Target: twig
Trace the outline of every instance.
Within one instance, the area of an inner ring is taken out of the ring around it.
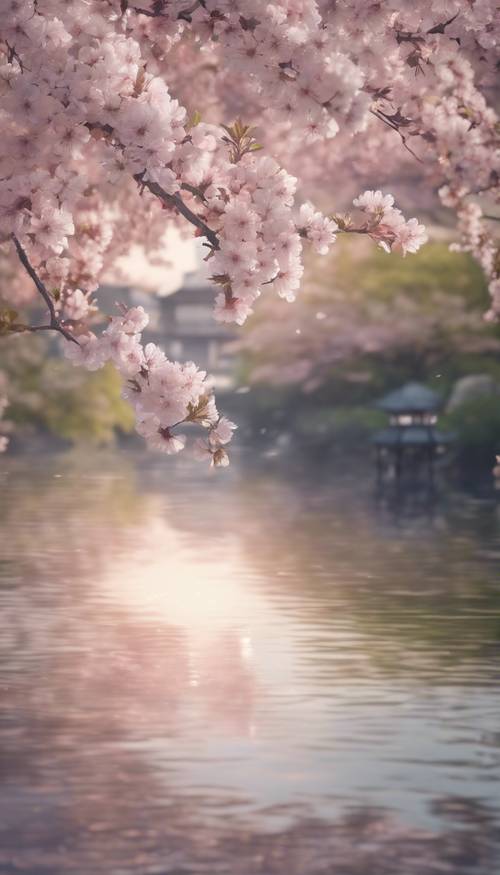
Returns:
[[[129,9],[137,14],[144,15],[148,17],[163,17],[161,12],[154,12],[154,11],[139,7],[131,6],[127,4],[125,8]]]
[[[181,183],[181,189],[186,191],[190,193],[202,201],[205,201],[206,199],[202,191],[198,188],[188,183]]]
[[[121,0],[121,6],[122,14],[128,10],[151,18],[167,17],[168,13],[165,10],[165,4],[160,0],[153,5],[153,9],[149,9],[128,4],[128,0]],[[190,23],[192,14],[198,7],[205,7],[205,0],[195,0],[192,5],[181,11],[175,16],[177,20],[184,20]]]
[[[444,34],[446,27],[452,23],[458,17],[460,13],[458,12],[450,18],[445,22],[443,22],[433,27],[426,32],[429,34]]]
[[[45,326],[36,326],[26,329],[35,331],[42,330],[53,330],[58,332],[68,340],[79,345],[77,339],[64,328],[57,315],[52,297],[44,284],[40,279],[30,262],[26,253],[15,234],[11,234],[20,261],[28,274],[33,281],[38,291],[44,300],[49,311],[50,319],[49,325]]]
[[[391,122],[390,120],[382,111],[374,109],[370,109],[370,113],[397,133],[400,137],[404,147],[419,163],[424,164],[426,163],[407,145],[407,139],[404,134],[400,131],[398,126]]]
[[[61,330],[58,328],[56,329],[55,326],[48,324],[47,325],[31,326],[23,326],[23,330],[35,333],[36,332],[50,330]],[[71,336],[68,336],[68,339],[72,340],[75,342],[77,342],[75,338]]]
[[[9,64],[12,64],[13,61],[16,60],[22,73],[24,73],[24,68],[22,60],[14,46],[11,46],[6,40],[5,44],[7,48],[7,59]]]
[[[141,174],[134,177],[139,184],[147,189],[162,201],[165,205],[175,209],[200,231],[207,239],[213,248],[217,251],[220,247],[218,235],[197,215],[187,206],[178,194],[172,195],[167,193],[158,183],[148,180],[144,180]]]
[[[180,195],[173,195],[169,194],[157,183],[150,180],[144,180],[144,172],[133,175],[135,180],[142,188],[147,188],[151,193],[157,197],[167,206],[176,210],[182,215],[204,235],[215,250],[219,249],[219,240],[217,234],[197,215],[185,204]],[[111,126],[98,123],[86,123],[88,130],[100,130],[109,136],[114,137],[114,130]],[[203,200],[204,198],[203,192],[199,189],[187,183],[182,183],[181,188]],[[115,140],[115,146],[123,151],[123,146],[119,141]]]

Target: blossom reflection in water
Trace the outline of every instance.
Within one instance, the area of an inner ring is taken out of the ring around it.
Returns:
[[[6,459],[2,469],[0,604],[2,786],[0,790],[0,872],[63,875],[221,872],[230,875],[407,875],[491,875],[499,868],[498,807],[500,702],[498,693],[499,529],[495,506],[461,499],[437,510],[433,521],[393,521],[375,513],[364,484],[340,480],[319,487],[263,471],[237,472],[210,481],[214,499],[210,512],[199,500],[199,483],[186,468],[152,468],[123,456],[81,467],[56,456],[35,471]]]
[[[197,718],[205,732],[225,730],[242,735],[254,735],[252,715],[256,684],[252,638],[253,630],[267,613],[270,621],[274,612],[267,606],[264,598],[247,585],[242,558],[235,538],[222,549],[211,546],[209,537],[199,541],[197,550],[160,516],[150,520],[138,536],[132,552],[113,564],[101,582],[102,591],[112,603],[121,605],[138,624],[140,638],[143,622],[152,623],[168,651],[175,649],[174,675],[176,685],[185,689],[185,706],[198,711]],[[149,650],[153,673],[158,663],[158,652]],[[153,708],[157,706],[157,699],[152,697]],[[140,683],[147,684],[149,679],[145,676]],[[165,689],[171,680],[164,678]],[[191,688],[191,698],[186,688]]]

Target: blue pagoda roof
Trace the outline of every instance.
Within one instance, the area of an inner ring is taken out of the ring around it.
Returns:
[[[442,399],[438,394],[424,385],[416,382],[410,382],[399,389],[392,391],[377,402],[375,406],[388,413],[398,414],[409,413],[419,413],[432,412],[438,410],[442,404]]]

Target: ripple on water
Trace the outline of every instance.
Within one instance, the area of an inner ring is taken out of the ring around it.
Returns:
[[[2,460],[2,505],[0,511],[0,663],[2,779],[0,790],[0,873],[100,875],[218,873],[232,875],[438,875],[491,875],[500,870],[499,825],[500,727],[500,526],[495,504],[444,496],[435,518],[393,518],[374,505],[364,478],[325,481],[320,485],[255,468],[199,483],[190,467],[161,465],[121,454],[93,458],[50,457],[35,467],[25,460]]]

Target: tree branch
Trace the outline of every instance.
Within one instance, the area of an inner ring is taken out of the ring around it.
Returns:
[[[393,123],[387,115],[380,110],[374,109],[370,109],[370,113],[373,115],[387,126],[396,132],[400,137],[404,147],[419,163],[424,164],[426,163],[408,146],[407,137],[402,133],[397,125]]]
[[[129,10],[137,14],[146,16],[152,18],[167,17],[168,13],[164,12],[166,4],[160,0],[156,0],[151,9],[130,5],[128,0],[121,0],[121,8],[123,13]],[[176,17],[177,20],[184,20],[190,23],[192,14],[199,6],[205,8],[205,0],[194,0],[191,6],[187,7],[179,12]]]
[[[446,21],[438,24],[427,31],[428,34],[444,34],[446,27],[450,25],[459,15],[460,13],[458,12]]]
[[[150,192],[161,200],[164,205],[176,210],[202,233],[207,239],[213,248],[217,250],[220,248],[219,240],[217,234],[196,214],[185,204],[180,195],[172,195],[168,193],[157,183],[150,180],[144,180],[144,172],[133,175],[135,180],[142,188],[147,188]],[[114,130],[111,126],[98,123],[87,122],[86,127],[90,130],[99,130],[110,137],[114,137]],[[201,199],[204,197],[201,190],[186,183],[182,183],[181,188]],[[123,146],[119,141],[115,140],[115,146],[123,150]]]
[[[216,233],[198,216],[187,206],[178,194],[172,195],[167,193],[158,183],[143,179],[142,174],[134,175],[137,182],[142,186],[148,189],[151,193],[157,197],[167,206],[176,210],[203,234],[215,250],[220,249],[219,239]]]
[[[201,189],[188,183],[181,183],[181,190],[185,190],[202,201],[205,201],[206,199]]]
[[[44,300],[49,311],[50,319],[49,325],[45,326],[37,326],[25,329],[30,331],[49,330],[53,330],[58,332],[68,340],[79,345],[77,339],[64,328],[57,315],[52,297],[44,284],[40,279],[30,262],[26,253],[15,234],[11,234],[20,261],[28,274],[33,281],[39,293]]]

